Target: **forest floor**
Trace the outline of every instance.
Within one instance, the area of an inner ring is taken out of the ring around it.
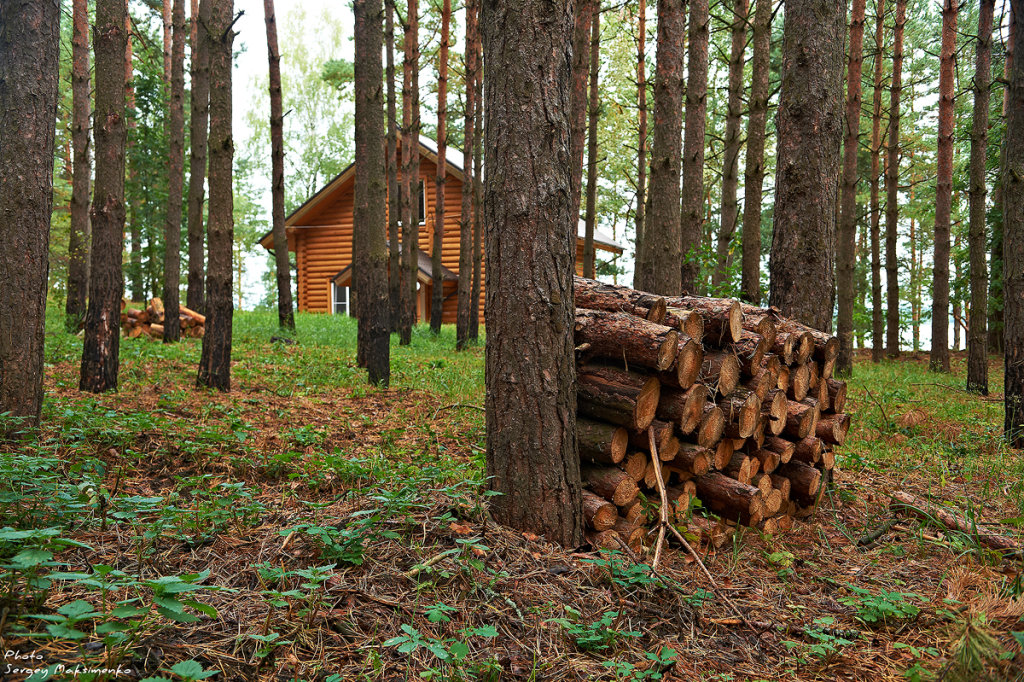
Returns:
[[[672,548],[657,577],[625,557],[563,550],[536,537],[487,523],[483,465],[483,350],[453,353],[453,330],[415,329],[411,347],[393,346],[392,388],[369,389],[354,364],[355,325],[350,319],[299,315],[297,344],[272,343],[274,315],[236,313],[232,391],[225,396],[193,388],[200,341],[169,346],[147,339],[122,339],[120,392],[96,397],[76,390],[81,340],[58,330],[58,317],[47,334],[47,393],[42,434],[16,446],[0,446],[0,680],[26,679],[17,669],[50,670],[29,679],[227,680],[829,680],[1018,679],[1024,672],[1022,562],[992,554],[970,537],[908,520],[892,528],[865,550],[856,539],[891,519],[888,494],[898,488],[948,502],[1011,537],[1024,522],[1024,458],[1001,445],[1002,396],[982,398],[963,393],[964,358],[955,357],[953,376],[931,374],[924,355],[874,365],[860,357],[849,391],[853,428],[839,455],[835,483],[815,516],[779,538],[746,529],[728,547],[702,555],[715,583],[711,586],[687,553]],[[1001,363],[992,358],[991,387],[1002,388]],[[723,597],[739,607],[754,629],[743,626]]]

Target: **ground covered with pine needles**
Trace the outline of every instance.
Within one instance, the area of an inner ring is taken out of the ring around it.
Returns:
[[[296,344],[272,342],[275,319],[267,313],[236,313],[233,392],[225,396],[193,388],[200,340],[167,346],[146,338],[121,340],[121,391],[97,397],[76,390],[81,340],[49,326],[44,430],[20,444],[0,446],[0,650],[0,679],[30,679],[283,680],[834,680],[1017,679],[1024,673],[1022,561],[994,554],[970,536],[907,518],[893,526],[888,493],[900,489],[949,504],[991,530],[1013,537],[1024,522],[1024,461],[1001,443],[1001,395],[985,399],[963,393],[963,358],[955,359],[953,376],[930,374],[925,356],[874,365],[860,357],[848,396],[854,425],[838,456],[836,477],[816,514],[779,538],[744,529],[724,548],[699,550],[713,583],[682,548],[672,547],[656,575],[637,557],[561,549],[535,536],[502,528],[489,519],[483,467],[483,348],[455,354],[453,329],[437,338],[417,327],[410,348],[393,347],[392,388],[369,389],[354,362],[355,325],[350,319],[299,315]],[[857,540],[884,525],[890,527],[864,547]],[[993,358],[992,387],[1001,388],[1001,365]]]

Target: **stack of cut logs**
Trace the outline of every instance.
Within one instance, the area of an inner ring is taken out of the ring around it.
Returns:
[[[146,335],[158,339],[163,339],[165,314],[163,302],[160,298],[151,298],[144,309],[138,309],[128,308],[126,302],[122,300],[121,321],[121,327],[125,335],[130,338],[134,338]],[[182,337],[203,338],[206,317],[184,306],[179,306],[179,318]]]
[[[575,335],[578,383],[577,435],[583,483],[583,507],[589,541],[596,546],[618,549],[620,540],[635,548],[646,541],[648,523],[660,518],[659,467],[674,524],[687,526],[693,535],[718,547],[728,541],[737,523],[776,533],[789,531],[795,518],[812,512],[835,461],[834,446],[842,444],[850,426],[844,382],[831,379],[839,347],[837,338],[782,316],[777,309],[752,307],[732,300],[696,296],[664,297],[575,277]]]

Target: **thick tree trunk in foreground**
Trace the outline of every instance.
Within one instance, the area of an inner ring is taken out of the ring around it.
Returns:
[[[739,157],[742,140],[740,131],[743,102],[744,51],[746,44],[746,26],[749,6],[747,0],[734,0],[731,8],[732,28],[732,37],[728,81],[728,97],[724,149],[721,213],[721,220],[716,249],[716,262],[712,277],[712,286],[718,287],[725,281],[728,266],[731,261],[729,251],[735,231],[739,210],[737,196],[739,173]]]
[[[655,108],[648,209],[643,239],[635,266],[634,283],[635,288],[662,294],[677,295],[681,289],[680,256],[680,198],[679,191],[681,156],[683,72],[683,49],[685,38],[685,23],[684,4],[682,0],[658,0],[658,30],[656,75],[654,96]]]
[[[382,81],[382,0],[357,0],[354,4],[355,37],[355,162],[353,264],[353,287],[358,306],[358,355],[369,372],[369,383],[388,386],[390,374],[390,313],[388,304],[386,228],[386,175],[384,149],[380,143],[385,135]]]
[[[752,81],[749,108],[745,170],[743,220],[741,289],[743,298],[751,304],[759,305],[761,296],[760,283],[760,257],[762,196],[764,173],[764,148],[769,92],[771,19],[772,13],[771,0],[755,0],[755,16],[753,29]]]
[[[280,54],[278,46],[274,0],[264,0],[264,9],[267,37],[269,69],[270,117],[272,176],[272,228],[275,258],[279,327],[294,330],[295,326],[291,286],[290,263],[285,225],[284,192],[284,174],[283,109],[280,64]]]
[[[218,0],[213,6],[207,35],[210,67],[209,183],[208,249],[209,257],[207,283],[206,325],[196,385],[229,391],[233,309],[232,288],[233,208],[232,175],[233,151],[231,92],[232,88],[233,0]]]
[[[473,252],[474,223],[473,216],[473,193],[474,127],[477,108],[474,83],[478,68],[476,50],[472,40],[477,31],[477,6],[475,0],[468,0],[466,10],[466,45],[464,58],[466,67],[466,96],[464,130],[464,177],[462,186],[461,207],[459,273],[457,288],[457,313],[456,348],[461,351],[468,341],[473,307],[479,305],[479,300],[472,300]]]
[[[906,22],[906,0],[896,0],[896,8],[890,102],[885,184],[886,192],[886,268],[887,290],[886,348],[888,358],[899,357],[900,349],[899,293],[897,244],[899,211],[898,202],[900,102],[902,85],[903,46],[904,27]]]
[[[834,281],[836,200],[839,172],[839,146],[842,133],[842,71],[845,24],[845,3],[840,0],[790,0],[785,14],[782,77],[778,122],[777,172],[773,240],[770,264],[771,280],[770,303],[786,315],[817,329],[831,330],[835,287]]]
[[[709,26],[709,13],[708,0],[690,0],[689,35],[684,138],[682,162],[682,182],[680,208],[681,260],[681,289],[692,293],[696,290],[700,267],[699,255],[704,216],[704,187],[703,180],[705,153],[705,135],[707,96]]]
[[[0,5],[0,331],[0,413],[7,413],[19,423],[9,423],[10,433],[0,426],[0,438],[16,433],[21,426],[38,426],[43,396],[44,326],[45,321],[55,135],[58,88],[58,50],[60,31],[60,6],[55,0],[36,2],[5,2]]]
[[[571,131],[570,135],[571,195],[574,216],[579,217],[582,194],[583,163],[586,140],[587,100],[587,88],[589,68],[589,53],[591,38],[591,25],[598,10],[599,0],[576,0],[574,14],[573,51],[571,74],[570,115]]]
[[[482,23],[488,83],[486,91],[486,164],[488,168],[484,206],[487,219],[487,318],[486,369],[487,473],[500,496],[491,499],[495,519],[523,530],[534,531],[570,548],[583,541],[580,477],[576,441],[575,376],[573,342],[573,275],[576,236],[570,196],[569,119],[569,87],[571,72],[572,3],[551,3],[540,0],[494,0],[483,5]],[[548,312],[542,317],[531,316],[538,308]]]
[[[411,331],[417,316],[417,291],[419,212],[419,136],[420,132],[418,78],[419,65],[418,24],[418,0],[409,0],[404,31],[403,130],[402,144],[403,169],[402,178],[404,207],[402,233],[402,311],[400,329],[400,345],[409,345],[411,341]]]
[[[438,58],[438,140],[437,170],[435,184],[435,201],[434,228],[432,248],[432,292],[430,325],[433,333],[438,334],[441,329],[443,313],[442,252],[444,233],[445,201],[444,193],[447,172],[446,161],[447,129],[447,75],[449,44],[449,28],[451,9],[450,0],[443,0],[441,20],[441,43]]]
[[[600,102],[598,88],[600,36],[600,11],[595,10],[592,25],[592,34],[590,48],[588,123],[587,184],[585,210],[585,230],[583,250],[583,276],[593,278],[595,270],[594,230],[596,225],[597,177],[598,152],[597,141],[597,129],[600,112]]]
[[[188,263],[186,307],[203,313],[205,306],[205,287],[204,220],[203,213],[207,159],[209,104],[209,48],[205,38],[204,24],[208,25],[210,17],[210,0],[192,1],[191,49],[190,175],[189,179],[187,229],[188,251]]]
[[[1004,213],[1004,337],[1005,359],[1005,435],[1014,448],[1024,448],[1024,60],[1016,59],[1013,65],[1010,81],[1006,138],[1006,152],[1003,173]],[[1024,53],[1024,31],[1016,30],[1014,37],[1014,50],[1019,54]],[[1024,16],[1024,0],[1013,0],[1013,10],[1016,16]]]
[[[638,0],[637,21],[637,83],[638,105],[638,137],[637,178],[635,221],[635,242],[637,250],[641,244],[645,222],[645,207],[647,167],[647,120],[646,47],[646,0]]]
[[[168,188],[167,214],[164,227],[164,277],[162,297],[165,312],[163,343],[179,342],[181,333],[179,313],[180,264],[182,212],[184,181],[184,84],[185,18],[184,0],[174,0],[172,12],[172,38],[169,123]]]
[[[850,25],[845,126],[843,180],[837,241],[838,334],[840,345],[837,372],[844,377],[852,374],[854,281],[854,270],[856,259],[857,190],[858,176],[857,162],[859,150],[860,116],[861,110],[861,78],[863,59],[863,41],[866,0],[854,0]]]
[[[65,326],[68,331],[76,332],[84,318],[88,296],[89,262],[91,231],[89,216],[91,173],[90,150],[90,116],[91,106],[89,64],[88,13],[86,0],[74,0],[72,4],[73,23],[72,42],[72,145],[74,153],[68,256],[68,278],[65,311]]]
[[[872,329],[872,362],[880,362],[884,354],[884,322],[882,308],[881,284],[879,179],[880,169],[881,125],[881,102],[883,86],[884,12],[884,0],[877,0],[876,7],[875,53],[873,61],[874,73],[873,83],[872,128],[870,147],[871,173],[870,178],[870,222]]]
[[[93,200],[91,210],[92,236],[88,311],[86,317],[79,389],[96,393],[117,388],[119,360],[120,305],[123,293],[122,248],[125,220],[124,188],[126,131],[125,120],[126,9],[124,3],[117,0],[98,0],[94,35],[94,46],[96,77],[95,129],[96,171]]]
[[[949,303],[950,219],[952,195],[954,112],[954,58],[957,16],[957,5],[955,0],[944,0],[942,14],[942,41],[940,57],[939,97],[934,246],[932,330],[930,365],[932,371],[948,373],[950,369],[949,342]]]
[[[385,19],[387,102],[386,164],[387,169],[388,229],[388,251],[389,331],[396,331],[399,326],[401,303],[400,250],[401,236],[400,229],[402,214],[398,175],[398,136],[396,112],[396,99],[394,53],[394,0],[385,0]]]
[[[991,77],[991,53],[993,20],[995,0],[981,0],[976,48],[976,69],[973,83],[974,95],[974,110],[972,124],[970,174],[970,217],[969,240],[970,264],[970,310],[968,336],[967,391],[988,395],[987,285],[986,240],[986,165]]]

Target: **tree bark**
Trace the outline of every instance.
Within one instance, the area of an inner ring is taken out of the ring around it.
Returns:
[[[142,257],[143,248],[141,222],[135,219],[132,197],[125,195],[126,211],[126,224],[130,234],[130,250],[128,273],[130,280],[131,300],[144,301],[146,297],[143,280]],[[132,30],[130,17],[125,12],[125,53],[124,68],[125,90],[126,143],[127,159],[132,160],[133,138],[137,123],[135,117],[135,107],[136,109],[134,86]],[[130,185],[135,185],[136,168],[134,163],[127,163],[128,180]]]
[[[456,350],[464,349],[469,339],[472,309],[479,306],[479,300],[472,299],[474,217],[473,212],[473,166],[475,145],[474,134],[476,110],[476,91],[474,83],[478,69],[477,58],[473,37],[477,31],[477,3],[473,0],[467,0],[466,11],[465,83],[466,95],[464,130],[464,173],[461,198],[459,277],[457,288],[457,313]]]
[[[432,253],[432,287],[430,327],[435,335],[440,333],[443,315],[443,306],[442,253],[444,234],[445,200],[444,193],[447,174],[446,156],[447,134],[447,75],[449,44],[449,28],[451,9],[450,0],[443,0],[441,18],[441,42],[438,58],[438,125],[438,145],[437,168],[435,184],[435,205]]]
[[[483,217],[484,204],[483,181],[483,170],[484,114],[482,110],[484,105],[483,88],[483,59],[479,19],[478,15],[477,31],[473,41],[477,52],[477,69],[475,75],[475,82],[477,113],[475,117],[473,177],[473,218],[474,224],[473,247],[473,276],[471,294],[471,301],[479,302],[483,285],[482,267],[483,263],[483,232],[485,228]],[[479,340],[480,308],[475,302],[470,312],[469,338],[475,342]],[[477,4],[477,11],[479,15],[481,5]]]
[[[635,250],[639,250],[642,239],[646,217],[645,216],[647,164],[647,93],[646,68],[646,0],[638,0],[637,19],[637,83],[638,105],[638,138],[637,179],[635,221]]]
[[[957,15],[957,5],[954,0],[944,0],[942,14],[942,40],[940,58],[937,157],[933,278],[932,336],[930,358],[930,370],[945,373],[950,372],[949,339],[949,314],[950,220],[952,193],[954,115],[954,61]]]
[[[708,66],[709,26],[709,0],[690,0],[689,34],[684,137],[682,157],[682,182],[680,206],[681,264],[681,287],[683,291],[696,292],[700,267],[700,256],[704,214],[704,175]]]
[[[656,410],[660,395],[660,385],[658,380],[649,376],[604,365],[588,364],[580,367],[578,375],[579,412],[588,417],[623,426],[634,432],[641,431],[647,428],[656,415]]]
[[[1004,338],[1005,358],[1004,373],[1005,419],[1005,434],[1012,447],[1024,449],[1024,60],[1016,59],[1013,64],[1010,78],[1005,157],[1003,172],[1004,212]],[[1014,51],[1018,53],[1024,52],[1024,31],[1016,30],[1013,37]],[[1012,6],[1015,16],[1024,16],[1024,1],[1013,0]]]
[[[35,428],[39,424],[43,395],[44,334],[48,277],[49,237],[52,206],[55,128],[58,92],[58,56],[60,32],[60,3],[51,0],[42,2],[5,2],[0,5],[0,180],[0,338],[0,413],[8,413],[12,420],[0,428],[0,438],[16,435],[23,427]]]
[[[586,138],[588,69],[589,65],[589,49],[591,38],[591,25],[597,12],[599,0],[576,0],[574,16],[574,27],[572,39],[572,54],[570,108],[571,124],[570,142],[571,176],[571,195],[574,216],[579,217],[582,193],[583,162]]]
[[[223,391],[230,391],[230,371],[233,306],[232,289],[233,213],[232,170],[233,157],[232,110],[231,94],[232,88],[233,0],[219,0],[212,5],[209,27],[205,32],[208,43],[210,74],[209,173],[208,258],[206,323],[196,384]]]
[[[358,336],[359,354],[367,371],[370,384],[387,386],[390,378],[390,315],[387,279],[386,212],[386,185],[385,150],[380,143],[385,136],[383,92],[382,87],[383,10],[381,0],[356,0],[354,4],[355,46],[355,176],[353,226],[353,294],[358,303]]]
[[[774,216],[774,231],[770,264],[771,280],[770,303],[783,313],[817,329],[831,330],[835,288],[834,278],[836,205],[839,170],[839,146],[842,133],[842,70],[845,23],[845,2],[838,0],[791,0],[785,15],[782,76],[778,121],[777,177]]]
[[[598,153],[597,128],[601,108],[598,89],[600,37],[600,9],[596,6],[592,22],[592,33],[589,54],[590,67],[589,72],[588,140],[587,186],[585,212],[585,229],[583,251],[583,276],[593,278],[595,271],[594,231],[596,226]]]
[[[576,547],[582,540],[581,488],[576,443],[575,377],[573,341],[573,281],[576,235],[571,196],[569,96],[573,3],[552,3],[541,0],[495,0],[482,5],[483,50],[487,69],[485,145],[487,173],[484,206],[487,227],[487,313],[486,372],[487,472],[493,488],[502,494],[494,499],[492,510],[497,521],[542,535],[565,546]]]
[[[771,22],[772,13],[771,0],[755,0],[755,16],[753,30],[752,78],[748,120],[744,191],[741,288],[743,299],[758,306],[761,299],[760,275],[762,192],[763,188],[765,128],[768,108],[769,87]]]
[[[400,228],[402,213],[398,176],[398,140],[396,106],[394,51],[394,0],[385,0],[386,26],[385,33],[386,47],[387,115],[386,160],[387,170],[388,228],[388,277],[390,321],[388,330],[395,331],[399,328],[401,310],[401,276],[400,249],[401,237]],[[460,287],[462,273],[460,267]],[[470,108],[467,102],[467,113]]]
[[[191,57],[190,171],[188,195],[187,237],[188,243],[188,264],[186,304],[190,309],[203,312],[205,308],[205,288],[204,219],[203,212],[207,166],[208,123],[209,115],[209,48],[203,36],[202,25],[210,20],[210,0],[192,0]]]
[[[717,288],[725,282],[729,265],[732,260],[730,256],[730,246],[735,232],[739,209],[737,195],[739,172],[739,156],[742,143],[740,131],[743,101],[744,50],[746,45],[746,26],[748,19],[748,0],[733,0],[731,29],[732,37],[728,81],[728,95],[724,149],[721,213],[721,220],[716,249],[716,263],[712,278],[712,286]]]
[[[837,371],[842,376],[851,376],[853,365],[853,333],[854,275],[856,256],[857,197],[859,140],[861,105],[861,79],[863,59],[863,42],[866,0],[853,0],[849,37],[845,128],[843,182],[837,238],[838,334],[840,341]]]
[[[166,343],[174,343],[180,340],[181,332],[179,313],[180,266],[182,211],[184,184],[184,58],[186,35],[184,0],[174,0],[172,12],[172,40],[169,119],[168,190],[167,213],[164,228],[164,277],[162,297],[166,313],[162,341]]]
[[[574,293],[576,307],[615,312],[626,312],[658,324],[664,323],[666,316],[666,301],[663,297],[649,294],[624,286],[604,283],[579,277],[574,277]]]
[[[970,273],[970,307],[968,337],[967,390],[982,395],[988,395],[987,285],[986,240],[986,167],[989,109],[991,86],[991,53],[993,20],[995,0],[981,0],[976,49],[976,69],[973,82],[974,96],[974,109],[972,120],[970,175],[970,224],[969,233]]]
[[[659,371],[667,370],[675,361],[684,337],[671,328],[641,319],[627,313],[592,310],[577,307],[575,313],[574,337],[576,345],[586,345],[585,355],[603,358],[610,362],[618,363],[624,361],[628,365],[636,365]]]
[[[284,192],[284,174],[283,109],[280,64],[280,54],[278,46],[274,0],[264,0],[264,9],[267,38],[269,67],[270,119],[272,174],[272,228],[275,259],[279,328],[293,330],[295,326],[291,288],[290,263],[285,225]]]
[[[172,0],[161,0],[162,35],[163,83],[165,90],[169,90],[171,86],[172,72],[172,65],[173,39],[172,35],[173,17]]]
[[[95,128],[96,170],[93,200],[91,210],[92,240],[88,310],[86,316],[79,389],[96,393],[117,388],[119,359],[119,327],[123,280],[121,264],[125,216],[124,189],[126,130],[125,125],[126,5],[118,0],[98,0],[94,35],[94,46],[96,81]]]
[[[1000,215],[1000,220],[993,223],[992,230],[990,263],[991,269],[989,280],[989,317],[988,332],[990,353],[1003,353],[1003,335],[1004,331],[1002,298],[1003,292],[1003,215],[1005,211],[1003,197],[1002,176],[997,179],[994,191],[994,203]],[[1010,82],[1014,59],[1014,41],[1016,30],[1017,17],[1012,2],[1008,9],[1008,33],[1005,45],[1003,78],[1005,83]],[[1010,88],[1004,85],[1002,110],[1003,118],[1007,118],[1010,95]],[[1005,165],[1006,146],[1005,137],[1001,150],[1001,165]]]
[[[662,294],[677,295],[681,290],[680,253],[680,198],[679,191],[681,156],[683,69],[683,49],[685,38],[685,23],[684,4],[682,0],[658,0],[657,64],[654,96],[655,108],[648,208],[643,240],[635,263],[634,284],[636,288]]]
[[[402,275],[401,292],[402,308],[401,323],[399,329],[400,345],[409,345],[411,341],[411,330],[416,321],[417,307],[417,290],[419,211],[419,136],[420,132],[418,84],[419,59],[418,30],[418,0],[409,0],[404,28],[403,126],[402,143],[402,199],[403,205],[402,224]]]
[[[90,137],[91,88],[89,62],[88,13],[86,0],[73,0],[72,7],[73,24],[72,35],[72,145],[74,152],[68,257],[68,278],[65,311],[65,328],[74,334],[84,320],[88,296],[89,264],[91,229],[89,218],[89,197],[91,180]]]
[[[881,102],[883,85],[884,15],[884,0],[876,0],[876,9],[875,52],[873,60],[874,77],[873,83],[872,126],[870,153],[871,166],[870,185],[870,224],[872,319],[872,362],[880,362],[884,354],[884,336],[885,332],[882,305],[881,282],[879,177],[880,171],[881,121]]]
[[[903,48],[904,27],[906,22],[906,0],[896,0],[896,10],[893,49],[892,75],[891,79],[885,186],[886,190],[886,267],[887,293],[886,348],[888,357],[895,358],[900,355],[900,332],[898,266],[897,244],[899,211],[898,202],[900,103],[902,84]]]

